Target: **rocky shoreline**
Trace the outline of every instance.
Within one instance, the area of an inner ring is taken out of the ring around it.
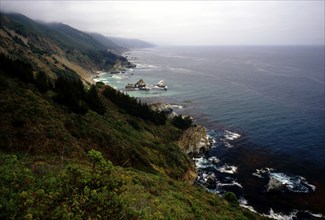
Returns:
[[[178,144],[182,152],[188,155],[192,158],[198,158],[207,151],[213,146],[212,140],[207,133],[207,129],[201,125],[193,125],[193,126],[185,130],[181,137],[178,141]],[[174,108],[184,108],[181,106],[164,103],[158,102],[160,103],[154,103],[148,104],[152,109],[156,111],[164,112],[168,118],[173,118],[179,115],[174,111]],[[197,169],[195,165],[195,160],[193,159],[192,165],[189,169],[184,175],[183,179],[192,183],[197,182],[198,174]]]

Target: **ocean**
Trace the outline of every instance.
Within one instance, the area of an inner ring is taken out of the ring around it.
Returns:
[[[159,47],[128,51],[124,55],[138,67],[121,74],[101,73],[98,79],[122,91],[128,83],[135,83],[142,78],[147,84],[153,85],[164,79],[169,90],[132,91],[127,94],[151,102],[163,102],[173,104],[175,112],[190,115],[195,119],[195,123],[204,125],[208,130],[209,135],[214,144],[212,149],[200,158],[195,158],[199,176],[197,182],[213,193],[223,194],[228,191],[234,192],[244,207],[278,219],[308,218],[314,216],[325,215],[325,149],[324,62],[324,46],[206,46],[202,47]]]

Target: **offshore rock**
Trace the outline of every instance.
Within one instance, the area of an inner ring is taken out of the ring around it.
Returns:
[[[270,179],[267,185],[267,192],[280,192],[286,189],[286,184],[279,180],[275,177],[274,176],[270,176]]]

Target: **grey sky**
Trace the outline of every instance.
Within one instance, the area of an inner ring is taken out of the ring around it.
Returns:
[[[141,39],[164,45],[234,45],[243,44],[248,45],[271,44],[324,44],[324,1],[214,1],[44,1],[26,1],[0,0],[1,10],[18,12],[24,14],[30,18],[50,22],[61,22],[67,24],[83,31],[96,32],[106,35]]]

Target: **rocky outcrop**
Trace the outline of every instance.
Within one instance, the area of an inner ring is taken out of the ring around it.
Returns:
[[[193,183],[196,181],[197,177],[196,169],[194,164],[193,162],[181,179],[187,182],[192,184]]]
[[[192,127],[186,130],[179,141],[179,145],[182,151],[193,156],[198,155],[206,151],[211,148],[211,143],[207,135],[206,128],[202,126],[198,125],[199,126]]]
[[[266,191],[269,192],[280,192],[286,189],[286,183],[284,183],[278,179],[274,176],[270,176],[270,179],[266,187],[267,188]]]
[[[154,103],[150,104],[150,108],[156,111],[162,112],[166,113],[165,114],[168,118],[172,118],[176,116],[177,116],[177,114],[173,109],[172,105],[163,103],[159,102],[161,103]]]

